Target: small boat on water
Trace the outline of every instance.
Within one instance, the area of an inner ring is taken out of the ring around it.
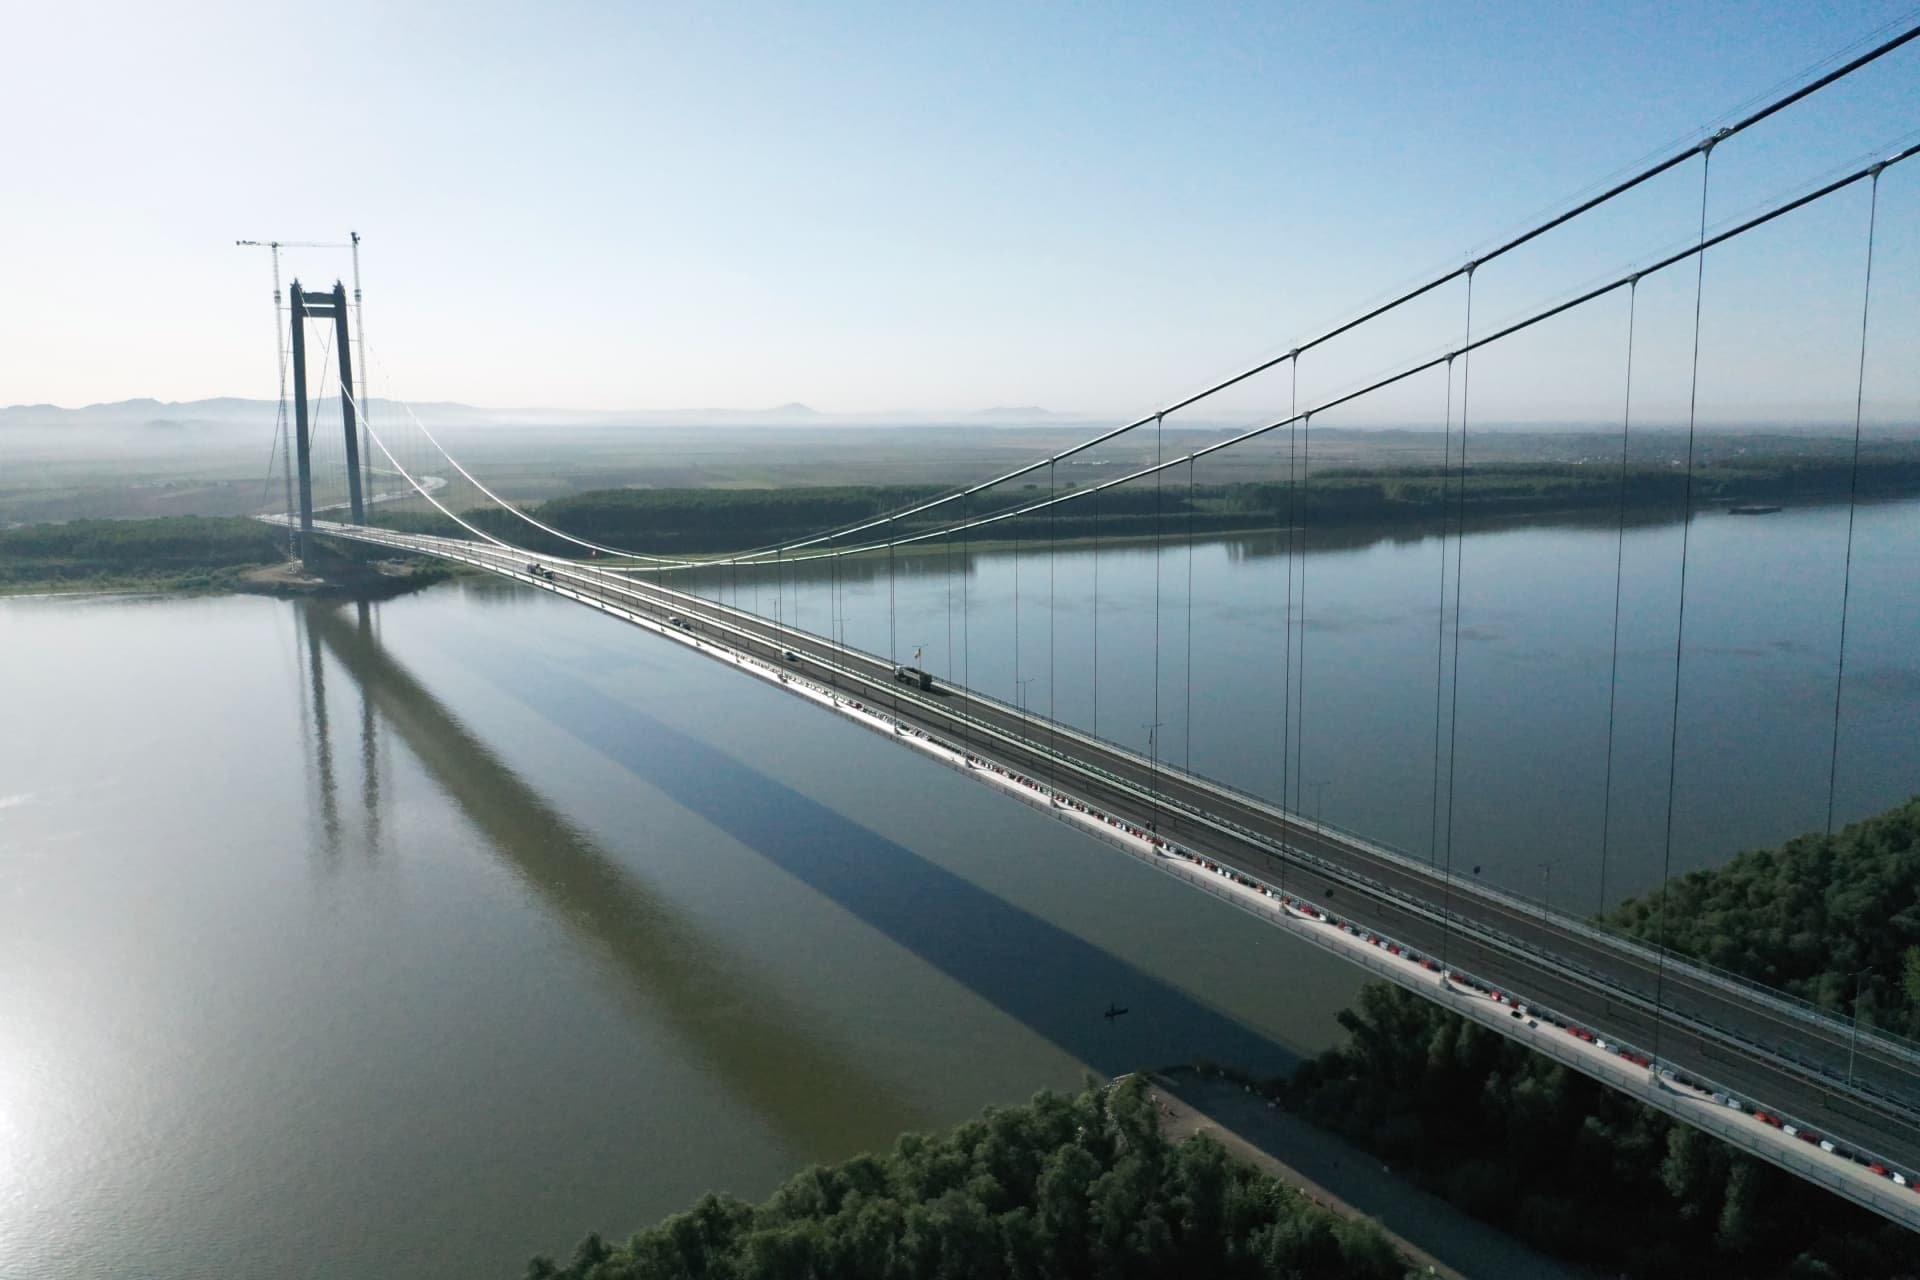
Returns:
[[[1783,509],[1781,505],[1749,504],[1742,504],[1729,507],[1729,514],[1751,516],[1777,513]]]

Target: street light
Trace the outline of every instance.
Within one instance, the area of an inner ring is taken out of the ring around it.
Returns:
[[[1859,1002],[1861,987],[1860,979],[1873,971],[1869,966],[1851,974],[1855,982],[1852,1004],[1852,1020],[1847,1071],[1847,1082],[1850,1086],[1853,1082],[1859,1020]]]
[[[1311,782],[1306,785],[1314,790],[1316,798],[1315,809],[1315,818],[1316,824],[1320,824],[1323,812],[1324,790],[1330,783],[1330,778]]]
[[[1543,870],[1543,885],[1542,918],[1543,924],[1547,922],[1550,909],[1551,877],[1552,861],[1543,861],[1536,864]]]
[[[1157,729],[1164,724],[1161,720],[1150,723],[1143,723],[1142,727],[1147,730],[1150,759],[1150,798],[1152,806],[1152,816],[1150,820],[1150,830],[1157,834],[1158,802],[1157,781],[1157,752],[1156,739]]]

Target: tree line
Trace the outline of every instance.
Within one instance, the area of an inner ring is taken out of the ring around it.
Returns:
[[[1687,873],[1668,882],[1664,907],[1659,892],[1627,900],[1601,918],[1605,925],[1753,980],[1788,991],[1846,1018],[1858,1010],[1861,1022],[1920,1039],[1920,795],[1902,805],[1830,835],[1806,834],[1775,848],[1743,852],[1718,868]]]
[[[1375,983],[1340,1017],[1350,1040],[1268,1086],[1308,1116],[1392,1162],[1462,1207],[1559,1256],[1655,1278],[1712,1274],[1785,1280],[1887,1280],[1920,1274],[1920,1243],[1909,1233],[1481,1027],[1397,987]],[[1920,796],[1833,835],[1806,835],[1670,881],[1662,927],[1658,894],[1624,902],[1602,922],[1844,1012],[1860,969],[1862,1013],[1895,1030],[1920,1031]]]
[[[0,586],[41,585],[84,585],[128,581],[183,587],[219,585],[240,569],[276,562],[286,557],[286,532],[247,518],[182,516],[139,520],[91,520],[25,525],[0,531]]]
[[[1161,1135],[1145,1081],[1134,1076],[1112,1086],[1093,1082],[1080,1094],[1041,1093],[1025,1106],[993,1108],[943,1134],[902,1136],[891,1152],[804,1170],[759,1205],[711,1193],[690,1208],[615,1244],[590,1234],[565,1261],[536,1257],[526,1269],[527,1280],[1075,1280],[1151,1280],[1171,1276],[1219,1277],[1223,1280],[1402,1280],[1408,1264],[1372,1223],[1336,1217],[1280,1182],[1234,1159],[1205,1136],[1173,1145]]]
[[[1552,1255],[1642,1280],[1719,1275],[1754,1280],[1888,1280],[1920,1274],[1920,1244],[1911,1233],[1644,1105],[1398,986],[1374,982],[1340,1018],[1350,1038],[1271,1086],[1290,1105],[1465,1209]]]
[[[1295,483],[1276,481],[1189,485],[1181,470],[1080,496],[1042,513],[1004,518],[969,535],[974,541],[1194,535],[1273,528],[1411,524],[1464,513],[1480,518],[1613,509],[1623,502],[1633,511],[1680,510],[1687,497],[1687,476],[1675,467],[1637,464],[1627,468],[1551,463],[1495,463],[1458,473],[1430,466],[1324,470]],[[542,522],[594,543],[668,554],[733,552],[797,540],[827,529],[875,519],[951,492],[933,486],[801,486],[758,490],[669,488],[597,490],[556,498],[524,508]],[[1696,468],[1691,483],[1695,510],[1740,503],[1796,503],[1845,497],[1854,487],[1850,463],[1828,459],[1731,460]],[[926,532],[1035,503],[1048,497],[1045,486],[1029,482],[955,500],[862,536],[862,542]],[[1857,489],[1863,497],[1920,493],[1920,460],[1899,456],[1862,458]],[[577,546],[541,533],[510,513],[488,505],[459,513],[472,525],[534,551],[573,554]],[[438,512],[376,512],[376,522],[407,531],[458,534],[456,525]]]

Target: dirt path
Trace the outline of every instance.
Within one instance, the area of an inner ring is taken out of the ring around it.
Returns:
[[[1338,1213],[1372,1219],[1422,1269],[1421,1274],[1452,1280],[1500,1280],[1522,1276],[1535,1280],[1592,1280],[1598,1274],[1551,1259],[1418,1187],[1396,1177],[1375,1158],[1298,1117],[1269,1105],[1231,1081],[1174,1070],[1149,1076],[1161,1111],[1161,1130],[1173,1141],[1204,1132],[1237,1156],[1307,1194]]]

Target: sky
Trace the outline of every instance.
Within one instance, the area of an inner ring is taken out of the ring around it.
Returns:
[[[1119,416],[1150,411],[1485,246],[1607,175],[1664,150],[1887,24],[1920,20],[1911,3],[1315,4],[369,4],[9,3],[0,84],[11,154],[0,214],[0,404],[276,394],[268,255],[235,239],[335,240],[360,231],[373,394],[498,406],[647,409],[808,404],[827,412],[966,411],[1011,404]],[[1703,381],[1721,410],[1788,420],[1850,412],[1868,217],[1865,185],[1710,260],[1703,300]],[[1714,152],[1708,220],[1733,216],[1920,131],[1920,43]],[[1599,218],[1475,273],[1473,315],[1481,331],[1697,234],[1701,168],[1692,162]],[[1484,414],[1581,420],[1618,415],[1625,295],[1476,363]],[[1878,200],[1870,403],[1882,415],[1920,414],[1920,160],[1886,173]],[[1360,340],[1303,359],[1298,388],[1270,377],[1218,403],[1219,416],[1258,415],[1293,396],[1324,396],[1457,340],[1466,325],[1464,288],[1452,287]],[[1643,283],[1636,306],[1650,411],[1678,412],[1694,294],[1691,268]],[[1355,423],[1440,413],[1425,382],[1348,415]],[[323,288],[351,270],[344,253],[295,251],[286,271]]]

